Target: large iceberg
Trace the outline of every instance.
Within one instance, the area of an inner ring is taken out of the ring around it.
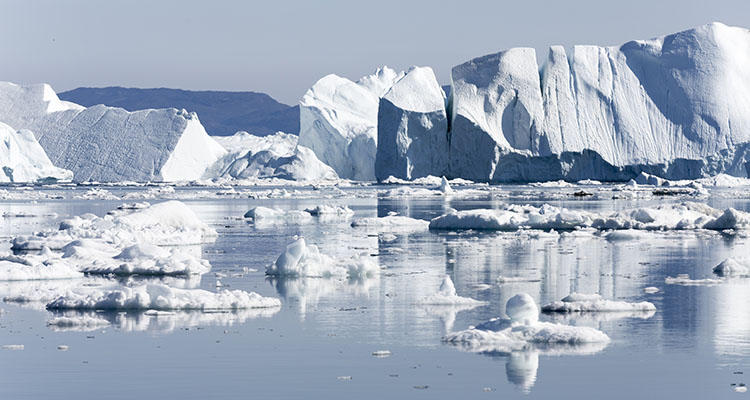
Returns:
[[[207,169],[203,178],[212,179],[218,178],[239,179],[268,179],[272,178],[305,181],[334,180],[338,179],[336,172],[329,166],[320,161],[312,150],[306,147],[297,145],[298,137],[290,134],[279,132],[273,135],[262,137],[252,135],[245,132],[239,132],[230,137],[215,138],[229,152]]]
[[[71,170],[76,181],[180,181],[200,179],[207,167],[225,154],[226,150],[209,137],[195,114],[175,109],[144,110],[133,112],[101,105],[85,108],[73,103],[61,101],[49,85],[43,84],[23,86],[0,81],[0,120],[16,129],[27,129],[33,132],[55,166]]]
[[[382,181],[391,176],[403,179],[412,179],[429,176],[442,176],[448,172],[448,122],[445,107],[445,95],[430,67],[413,67],[380,99],[377,124],[378,142],[375,164],[375,172],[377,180]]]
[[[356,82],[331,74],[320,79],[306,92],[300,102],[300,126],[299,145],[310,148],[322,162],[332,167],[341,178],[360,180],[375,180],[374,168],[377,144],[377,129],[379,100],[404,74],[383,66],[372,75],[363,78]]]
[[[17,131],[4,123],[0,122],[0,166],[1,170],[0,177],[0,182],[33,182],[57,180],[71,180],[73,176],[72,172],[64,169],[55,167],[39,144],[31,131],[25,130]]]
[[[551,47],[546,65],[539,69],[533,49],[514,49],[475,59],[452,70],[451,175],[476,180],[500,182],[569,179],[628,180],[643,172],[670,179],[689,179],[724,173],[746,177],[749,165],[750,115],[746,114],[750,101],[750,31],[714,23],[686,31],[650,40],[632,41],[618,47],[576,46],[567,51],[561,47]]]

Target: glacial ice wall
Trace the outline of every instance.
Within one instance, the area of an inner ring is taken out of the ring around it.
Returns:
[[[670,179],[691,179],[723,173],[745,177],[750,169],[750,49],[750,30],[713,23],[704,26],[649,40],[632,41],[617,47],[577,46],[567,50],[560,46],[552,46],[541,69],[532,48],[515,48],[473,59],[452,69],[450,95],[446,108],[450,124],[447,128],[449,165],[447,176],[493,182],[522,182],[567,179],[630,180],[642,172]],[[382,109],[382,99],[377,131],[381,137],[393,137],[393,127],[405,124],[404,114]],[[401,162],[409,165],[423,163],[426,157],[446,157],[438,145],[430,152],[407,155]],[[376,175],[382,180],[394,163],[384,160],[376,163]],[[434,97],[425,87],[416,87],[409,97],[427,99]],[[399,139],[403,144],[415,140],[418,130],[403,130]],[[393,151],[378,151],[378,155],[389,156]]]

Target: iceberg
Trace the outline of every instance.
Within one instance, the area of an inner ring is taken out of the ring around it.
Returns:
[[[99,105],[87,108],[68,102],[61,101],[50,86],[46,84],[22,86],[7,82],[0,82],[0,120],[16,129],[26,129],[32,131],[54,165],[72,171],[76,181],[116,182],[121,181],[186,181],[200,179],[208,167],[225,154],[226,150],[208,136],[195,113],[174,109],[145,110],[130,112],[123,109]]]
[[[377,134],[377,150],[375,162],[375,174],[378,181],[382,181],[392,177],[410,180],[430,176],[442,176],[448,172],[448,122],[445,107],[445,95],[430,67],[412,67],[380,100],[378,113]]]
[[[23,129],[18,131],[0,121],[0,167],[2,171],[0,175],[0,182],[42,182],[64,180],[72,180],[73,175],[71,171],[55,167],[31,131]]]
[[[297,145],[298,137],[280,131],[273,135],[262,137],[251,135],[245,132],[239,132],[231,137],[215,138],[229,152],[208,168],[204,174],[205,179],[227,178],[232,179],[279,179],[305,181],[338,180],[338,176],[332,168],[320,161],[312,150],[306,147]]]
[[[453,282],[447,274],[443,279],[437,292],[421,299],[416,303],[420,305],[439,306],[477,306],[486,304],[486,302],[476,300],[472,298],[459,296],[456,290]]]
[[[298,144],[312,150],[320,161],[332,167],[340,178],[370,181],[375,179],[375,162],[377,143],[377,128],[379,100],[404,74],[382,66],[374,74],[365,77],[356,82],[331,74],[320,79],[306,92],[300,102],[300,132]]]

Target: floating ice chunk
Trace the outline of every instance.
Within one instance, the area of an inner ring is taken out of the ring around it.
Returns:
[[[559,345],[568,346],[574,346],[590,344],[606,344],[611,339],[601,331],[588,327],[570,326],[538,321],[538,310],[532,297],[526,294],[521,294],[512,297],[506,304],[506,312],[511,318],[496,318],[466,330],[453,333],[445,336],[443,341],[461,346],[471,351],[508,351],[527,349],[531,346],[542,346],[546,348]]]
[[[652,294],[657,293],[661,290],[659,288],[651,286],[644,288],[644,292],[648,294]]]
[[[713,268],[713,272],[717,275],[721,277],[730,277],[745,276],[750,275],[750,267],[745,263],[737,260],[733,258],[727,258],[715,267]]]
[[[675,277],[669,277],[669,276],[665,278],[665,283],[673,285],[694,286],[700,286],[704,285],[709,286],[724,283],[725,281],[721,279],[713,279],[709,278],[699,279],[692,279],[686,274],[680,274]]]
[[[365,256],[343,260],[337,260],[320,252],[317,246],[307,244],[303,237],[287,245],[285,250],[277,259],[275,263],[266,268],[266,274],[272,276],[295,277],[347,277],[354,280],[366,279],[378,275],[380,270],[377,264]]]
[[[310,215],[319,217],[324,218],[347,218],[353,216],[354,212],[348,207],[344,206],[322,205],[319,205],[312,208],[305,209]]]
[[[199,289],[179,289],[160,284],[147,284],[131,287],[124,287],[112,289],[95,289],[82,293],[69,293],[58,298],[47,304],[46,309],[51,310],[199,310],[205,311],[218,310],[233,310],[253,308],[279,307],[281,303],[278,298],[264,297],[256,293],[239,290],[224,290],[215,293]]]
[[[424,305],[439,305],[452,306],[473,305],[477,306],[485,304],[487,303],[467,297],[458,296],[454,284],[450,277],[446,274],[437,292],[437,293],[427,296],[417,301],[417,304]]]
[[[311,214],[305,211],[297,210],[283,210],[279,208],[269,208],[261,206],[257,206],[247,211],[244,215],[245,218],[250,218],[255,222],[268,222],[270,223],[275,221],[282,222],[301,223],[299,224],[314,222]]]
[[[46,280],[83,278],[83,274],[74,265],[58,258],[49,258],[49,254],[45,251],[42,255],[32,255],[16,256],[8,254],[0,255],[0,281]]]
[[[676,204],[665,204],[650,208],[638,208],[620,211],[609,214],[602,214],[581,210],[570,210],[545,204],[539,207],[528,205],[506,205],[499,209],[479,209],[460,211],[451,211],[430,221],[430,229],[447,230],[469,229],[511,231],[525,228],[548,230],[569,230],[585,228],[593,228],[601,230],[676,230],[699,229],[721,230],[730,229],[750,229],[750,214],[732,209],[721,211],[704,204],[689,202]],[[636,234],[630,231],[623,233],[613,233],[611,239],[622,239]]]
[[[578,312],[628,312],[639,311],[646,312],[655,311],[656,307],[651,303],[646,301],[642,302],[634,303],[622,301],[605,300],[599,294],[586,294],[572,293],[561,300],[547,304],[542,307],[542,312],[559,312],[563,313]]]
[[[126,247],[120,252],[113,256],[110,252],[111,247],[91,240],[77,240],[69,244],[64,248],[66,259],[76,260],[78,264],[82,266],[80,270],[85,273],[103,275],[111,274],[116,275],[150,275],[173,276],[209,273],[211,267],[208,261],[199,258],[180,248],[167,248],[141,243]]]
[[[379,358],[383,358],[391,356],[391,351],[387,350],[378,350],[372,352],[372,356]]]
[[[7,344],[9,345],[4,345],[0,346],[0,349],[5,350],[17,351],[24,350],[24,345],[14,344]]]
[[[355,219],[350,226],[357,228],[363,228],[381,231],[382,232],[415,232],[427,230],[429,226],[430,222],[425,220],[416,219],[404,216],[392,215],[384,217],[370,217]]]
[[[179,245],[193,245],[211,242],[216,238],[217,234],[215,230],[201,221],[193,211],[183,203],[174,200],[155,204],[128,214],[108,215],[98,217],[92,214],[86,214],[68,219],[61,222],[58,230],[53,230],[38,232],[32,235],[17,236],[12,241],[12,248],[18,250],[27,250],[40,249],[45,246],[54,249],[60,249],[71,241],[78,239],[99,239],[106,242],[119,245],[126,245],[138,243],[147,243],[164,246]]]

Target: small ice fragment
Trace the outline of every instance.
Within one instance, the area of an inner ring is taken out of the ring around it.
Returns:
[[[61,351],[65,351],[69,350],[69,346],[65,345],[58,345],[57,348],[57,350]]]
[[[648,294],[653,294],[659,292],[659,288],[651,286],[649,287],[644,288],[644,292]]]
[[[372,352],[372,356],[379,358],[383,358],[388,357],[392,354],[389,350],[379,350]]]
[[[337,379],[340,380],[352,380],[352,376],[338,376]]]
[[[8,345],[2,345],[0,348],[3,350],[24,350],[24,345],[12,344]]]

